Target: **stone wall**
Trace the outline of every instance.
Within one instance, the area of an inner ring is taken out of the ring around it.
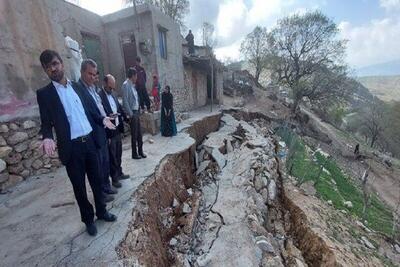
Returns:
[[[29,119],[0,124],[0,192],[4,192],[9,188],[29,177],[33,175],[37,175],[49,172],[61,166],[61,163],[57,153],[51,157],[46,156],[40,146],[41,142],[39,133],[40,127],[40,123],[38,119]]]

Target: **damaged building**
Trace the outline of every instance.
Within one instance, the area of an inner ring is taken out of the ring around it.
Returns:
[[[96,61],[101,75],[111,73],[116,77],[118,89],[125,79],[126,69],[134,65],[136,56],[140,56],[148,77],[147,86],[149,91],[152,85],[152,75],[158,75],[162,86],[170,85],[174,96],[176,111],[185,111],[200,107],[208,103],[222,103],[222,67],[204,47],[197,47],[196,55],[188,55],[186,42],[180,32],[179,25],[155,7],[147,4],[137,6],[137,8],[129,7],[108,15],[100,16],[64,0],[6,0],[0,2],[0,28],[0,121],[8,121],[38,115],[35,91],[46,84],[48,80],[38,60],[41,51],[48,48],[59,51],[64,60],[67,76],[74,80],[79,78],[80,61],[84,58],[91,58]]]

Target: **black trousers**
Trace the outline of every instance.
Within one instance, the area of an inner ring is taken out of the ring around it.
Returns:
[[[118,181],[118,179],[122,174],[121,160],[122,156],[122,136],[120,132],[119,131],[116,135],[109,139],[109,147],[110,171],[110,175],[113,181]]]
[[[72,141],[72,152],[71,157],[66,166],[67,173],[72,184],[75,197],[79,207],[82,222],[86,223],[92,223],[94,220],[94,212],[93,207],[88,200],[87,196],[85,180],[85,173],[87,175],[94,197],[97,217],[102,217],[106,211],[106,204],[105,204],[101,188],[101,177],[99,171],[99,166],[98,157],[95,145],[91,135],[89,135],[86,141]]]
[[[136,156],[143,153],[143,145],[141,128],[140,121],[140,116],[139,111],[133,111],[133,115],[130,120],[131,140],[132,152],[132,156]]]
[[[146,105],[147,110],[150,110],[150,99],[145,86],[138,86],[137,89],[138,95],[139,93],[139,98],[140,102],[139,104],[142,110],[144,110],[144,106]]]
[[[102,189],[105,193],[111,189],[111,185],[109,177],[110,176],[109,161],[109,154],[108,147],[109,146],[105,145],[104,146],[98,149],[97,151],[99,163],[99,170],[102,182]]]

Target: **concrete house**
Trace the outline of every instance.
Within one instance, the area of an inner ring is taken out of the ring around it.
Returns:
[[[139,5],[136,10],[130,7],[108,15],[100,16],[64,0],[5,0],[0,3],[0,121],[8,121],[28,116],[37,116],[35,91],[47,83],[47,78],[43,72],[38,59],[42,50],[49,48],[59,51],[64,59],[67,75],[73,79],[77,79],[79,75],[79,58],[92,58],[97,62],[101,74],[110,73],[116,76],[118,88],[125,79],[126,69],[134,64],[136,56],[140,56],[148,75],[147,86],[150,91],[153,73],[158,75],[162,86],[171,85],[176,110],[181,111],[191,110],[209,103],[213,92],[214,103],[221,103],[222,91],[222,74],[219,78],[220,68],[214,68],[214,75],[210,76],[209,57],[199,46],[200,55],[196,57],[188,57],[185,52],[185,41],[181,35],[179,25],[152,5]],[[211,84],[215,85],[211,91]],[[210,83],[213,76],[214,82]]]

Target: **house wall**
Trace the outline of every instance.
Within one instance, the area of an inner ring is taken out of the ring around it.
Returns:
[[[206,105],[207,101],[207,72],[194,68],[189,64],[185,66],[184,70],[185,84],[184,93],[190,101],[186,104],[192,108],[200,107]]]
[[[119,12],[103,17],[103,21],[105,22],[105,34],[108,41],[109,69],[111,74],[117,79],[117,91],[119,92],[121,86],[126,78],[124,56],[120,39],[121,35],[127,33],[132,32],[135,37],[137,51],[137,55],[141,57],[143,67],[145,68],[147,76],[147,83],[146,85],[149,92],[152,85],[152,78],[153,73],[157,73],[157,66],[156,55],[152,48],[150,54],[144,54],[139,47],[139,42],[144,41],[150,42],[153,38],[151,11],[143,11],[140,14],[140,34],[138,33],[133,8],[129,8]]]
[[[97,35],[103,43],[102,51],[103,55],[103,65],[107,70],[107,49],[100,16],[78,7],[62,0],[1,0],[0,5],[0,116],[0,121],[8,121],[18,118],[38,116],[38,112],[35,91],[48,83],[48,79],[43,71],[39,61],[39,56],[42,51],[50,48],[58,51],[64,60],[66,74],[69,76],[71,72],[68,60],[69,52],[65,46],[64,36],[69,36],[81,43],[82,39],[81,31]]]
[[[161,13],[157,8],[150,7],[152,11],[153,25],[154,44],[153,45],[157,60],[157,69],[162,88],[166,85],[170,85],[172,94],[174,95],[174,106],[177,111],[186,111],[192,108],[188,94],[182,93],[185,89],[183,68],[182,47],[182,38],[179,25],[170,18]],[[165,59],[161,57],[159,43],[159,35],[158,33],[160,25],[167,30],[167,58]]]

